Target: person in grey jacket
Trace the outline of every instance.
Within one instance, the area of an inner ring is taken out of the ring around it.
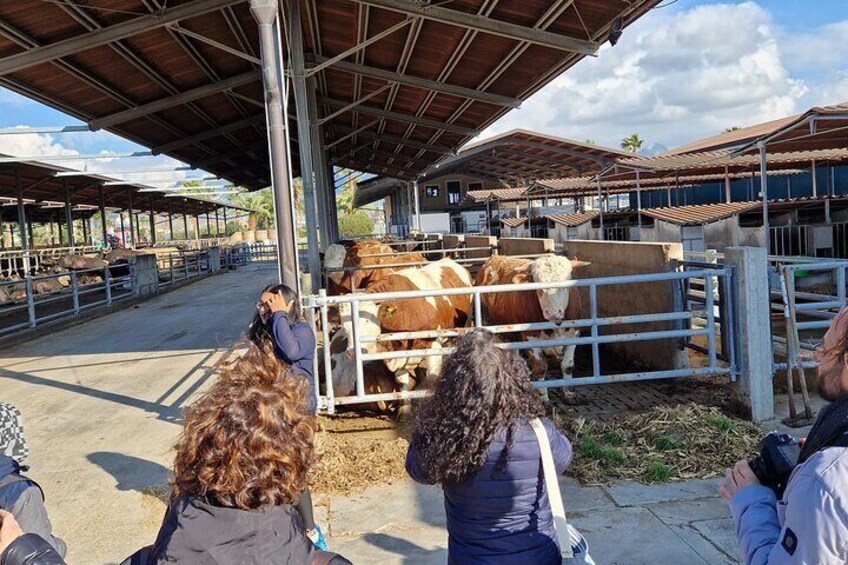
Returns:
[[[24,433],[20,411],[13,405],[0,403],[0,509],[10,512],[25,533],[38,535],[47,542],[63,557],[66,552],[66,545],[62,540],[53,535],[52,528],[44,502],[44,496],[40,486],[30,478],[22,474],[29,469],[25,464],[29,452]]]
[[[820,414],[804,443],[798,465],[793,471],[780,501],[773,491],[760,483],[747,461],[741,461],[728,471],[719,492],[729,501],[745,565],[784,564],[834,565],[848,563],[848,446],[848,374],[848,307],[836,317],[825,337],[818,370],[818,387],[822,398],[831,402]]]
[[[37,534],[29,533],[25,534],[11,513],[0,510],[0,565],[66,565],[62,558],[53,547]]]

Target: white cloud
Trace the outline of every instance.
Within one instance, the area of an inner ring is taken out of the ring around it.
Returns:
[[[128,171],[176,168],[185,165],[170,157],[156,156],[127,159],[112,158],[55,160],[51,161],[48,157],[82,155],[81,151],[60,142],[51,134],[16,134],[0,136],[0,154],[13,156],[41,158],[40,160],[52,163],[65,168],[99,172],[122,179],[159,186],[171,185],[192,177],[198,177],[198,172],[190,171],[159,171],[140,174],[122,174],[117,171]],[[105,156],[117,153],[110,151],[97,151],[93,148],[108,143],[110,137],[113,141],[118,139],[112,134],[99,132],[85,135],[107,137],[95,143],[93,139],[76,145],[82,149],[89,148],[88,154],[95,154]]]
[[[753,1],[739,4],[710,4],[675,13],[653,11],[625,31],[617,47],[603,46],[598,57],[584,60],[490,128],[482,138],[520,126],[576,140],[593,139],[603,145],[617,147],[622,138],[637,131],[644,139],[671,147],[721,132],[725,127],[755,124],[805,110],[809,105],[832,103],[848,99],[848,58],[841,46],[848,33],[848,21],[832,24],[808,34],[794,36],[776,26],[768,12]],[[812,69],[807,65],[821,50],[829,52]],[[800,67],[808,73],[794,72]]]

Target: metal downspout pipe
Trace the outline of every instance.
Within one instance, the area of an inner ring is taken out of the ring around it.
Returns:
[[[278,12],[278,2],[274,0],[251,0],[251,11],[258,24],[264,87],[266,100],[265,105],[268,136],[272,187],[274,197],[278,244],[277,250],[279,278],[280,282],[299,292],[299,281],[296,264],[297,248],[295,243],[290,194],[288,154],[286,148],[286,128],[283,120],[281,82],[282,69],[278,67],[278,58],[276,57],[274,25]]]

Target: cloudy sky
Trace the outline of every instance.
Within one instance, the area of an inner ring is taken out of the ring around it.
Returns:
[[[518,126],[577,140],[593,139],[601,145],[617,146],[622,138],[636,132],[650,144],[659,144],[668,148],[723,131],[727,127],[748,125],[800,112],[814,105],[848,101],[848,0],[759,0],[753,1],[665,0],[666,7],[654,10],[626,30],[616,47],[603,46],[597,58],[586,58],[484,133],[486,137]],[[23,155],[138,151],[138,146],[104,132],[61,136],[37,135],[0,136],[0,153]],[[76,123],[74,119],[0,88],[0,127],[66,125]],[[92,168],[127,168],[126,161],[97,162]],[[132,168],[144,168],[150,164],[133,160]],[[156,167],[165,165],[168,160],[156,157]]]
[[[617,146],[623,137],[637,132],[648,142],[671,147],[720,132],[728,127],[749,125],[803,111],[813,105],[848,101],[848,50],[844,49],[848,31],[848,0],[767,0],[728,2],[705,0],[679,0],[672,4],[666,0],[667,7],[655,9],[628,28],[616,46],[604,45],[597,58],[586,58],[484,133],[485,137],[520,126],[578,140],[593,139],[602,145]]]

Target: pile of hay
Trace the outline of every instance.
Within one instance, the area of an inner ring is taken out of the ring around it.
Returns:
[[[406,477],[405,460],[409,442],[390,421],[376,418],[322,418],[322,431],[318,441],[320,460],[310,475],[311,490],[318,493],[347,495],[359,492],[372,485],[389,484]]]
[[[718,408],[691,403],[668,407],[659,407],[643,413],[621,416],[609,422],[558,419],[557,425],[564,430],[574,445],[575,458],[568,472],[586,485],[603,484],[622,479],[649,483],[712,478],[722,475],[725,469],[741,459],[750,458],[756,454],[762,431],[752,423],[727,416]]]

